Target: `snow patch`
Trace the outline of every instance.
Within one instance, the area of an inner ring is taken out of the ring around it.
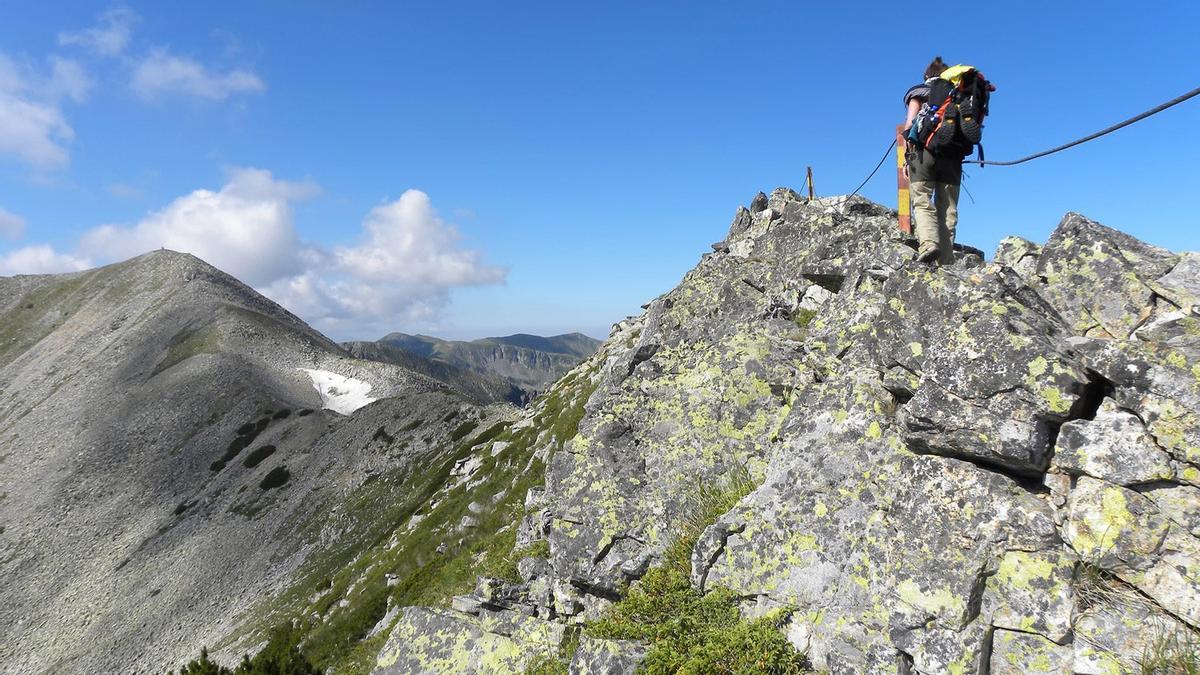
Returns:
[[[379,399],[368,396],[372,388],[371,384],[355,378],[347,377],[326,370],[299,368],[308,374],[320,396],[324,408],[346,415],[350,414],[356,410]]]

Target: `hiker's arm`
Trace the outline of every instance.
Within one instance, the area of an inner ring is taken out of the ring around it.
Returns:
[[[916,116],[920,109],[922,102],[919,98],[914,97],[909,100],[907,110],[907,116],[904,125],[904,131],[907,132],[913,124]]]

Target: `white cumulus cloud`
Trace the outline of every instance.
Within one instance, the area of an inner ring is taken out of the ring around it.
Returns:
[[[223,100],[234,94],[259,92],[265,89],[265,83],[254,73],[245,69],[237,68],[224,72],[215,72],[197,61],[189,58],[173,55],[162,49],[157,49],[138,64],[134,70],[131,82],[132,90],[144,100],[153,100],[165,95],[180,94],[215,100]]]
[[[200,189],[178,198],[161,210],[151,214],[132,227],[106,225],[93,229],[84,235],[80,246],[89,256],[109,260],[126,259],[154,249],[164,248],[191,253],[252,285],[266,284],[302,272],[301,244],[293,224],[291,201],[315,194],[317,187],[310,182],[294,183],[275,179],[268,171],[257,169],[237,169],[232,172],[229,181],[218,191]]]
[[[0,238],[16,239],[21,236],[26,224],[23,218],[1,207],[0,208]]]
[[[232,170],[227,183],[218,190],[197,189],[131,225],[103,225],[86,232],[74,253],[58,253],[48,246],[27,247],[0,259],[0,274],[68,271],[129,258],[160,248],[190,253],[244,281],[320,329],[346,336],[365,336],[393,330],[413,321],[433,322],[439,318],[454,288],[504,283],[508,269],[486,263],[481,252],[465,247],[457,228],[441,218],[424,192],[409,189],[398,199],[372,209],[360,225],[357,244],[327,248],[301,241],[293,221],[293,202],[314,195],[318,189],[312,182],[284,182],[263,169],[244,168]]]
[[[459,231],[440,217],[425,192],[409,189],[398,199],[372,209],[362,224],[362,240],[357,246],[340,246],[327,253],[311,251],[314,258],[303,274],[279,280],[262,289],[265,294],[322,329],[346,335],[368,335],[393,329],[411,321],[435,321],[448,302],[452,288],[504,283],[508,269],[484,263],[482,253],[462,247]]]
[[[451,286],[495,283],[503,280],[507,272],[503,269],[482,264],[480,253],[458,248],[459,235],[455,227],[443,221],[434,210],[428,195],[418,190],[408,190],[397,200],[377,207],[370,212],[364,222],[367,240],[364,244],[351,248],[340,247],[334,250],[338,264],[346,272],[358,278],[374,282],[390,282],[413,285],[425,284]]]
[[[10,276],[20,274],[44,274],[79,271],[95,266],[91,261],[77,255],[58,253],[50,245],[38,245],[18,249],[0,257],[0,276]]]
[[[104,56],[116,56],[124,52],[130,43],[134,27],[139,20],[138,15],[126,6],[117,5],[100,14],[95,25],[84,29],[60,32],[57,37],[59,44],[65,46],[80,46]]]

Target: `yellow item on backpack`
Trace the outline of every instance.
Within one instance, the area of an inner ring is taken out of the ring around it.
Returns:
[[[943,71],[939,76],[942,79],[948,80],[957,88],[960,84],[961,78],[965,73],[976,70],[973,66],[962,64],[958,64]]]

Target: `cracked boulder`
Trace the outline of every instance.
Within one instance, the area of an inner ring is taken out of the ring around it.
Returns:
[[[647,645],[636,641],[626,640],[610,640],[596,639],[585,636],[580,639],[578,647],[569,665],[569,675],[624,675],[635,672],[644,660],[647,652]]]
[[[1168,274],[1179,261],[1179,257],[1167,250],[1152,246],[1121,232],[1104,226],[1076,213],[1069,213],[1063,219],[1043,249],[1038,261],[1037,274],[1045,280],[1043,292],[1075,332],[1082,335],[1126,339],[1153,312],[1156,299],[1156,280]]]
[[[1119,410],[1112,399],[1105,399],[1094,418],[1070,421],[1062,426],[1056,443],[1053,464],[1057,469],[1069,474],[1086,475],[1124,486],[1173,479],[1175,475],[1170,456],[1159,448],[1140,420],[1131,413]]]
[[[489,674],[522,672],[533,659],[541,655],[555,655],[564,639],[565,627],[562,623],[529,617],[510,612],[483,612],[477,617],[447,610],[419,607],[405,607],[377,659],[376,675],[437,675],[443,673],[468,673]]]
[[[875,352],[881,368],[911,373],[912,385],[895,387],[911,399],[901,410],[906,442],[915,452],[946,455],[996,465],[1023,474],[1040,474],[1049,466],[1053,438],[1059,426],[1086,407],[1089,378],[1085,368],[1061,342],[1069,334],[1051,308],[1008,267],[992,265],[977,271],[936,271],[912,265],[892,275],[884,287],[885,304],[872,329],[876,337]]]
[[[1024,238],[1009,235],[1001,240],[994,254],[994,262],[1012,267],[1022,279],[1031,280],[1036,277],[1038,259],[1041,253],[1041,246]]]

